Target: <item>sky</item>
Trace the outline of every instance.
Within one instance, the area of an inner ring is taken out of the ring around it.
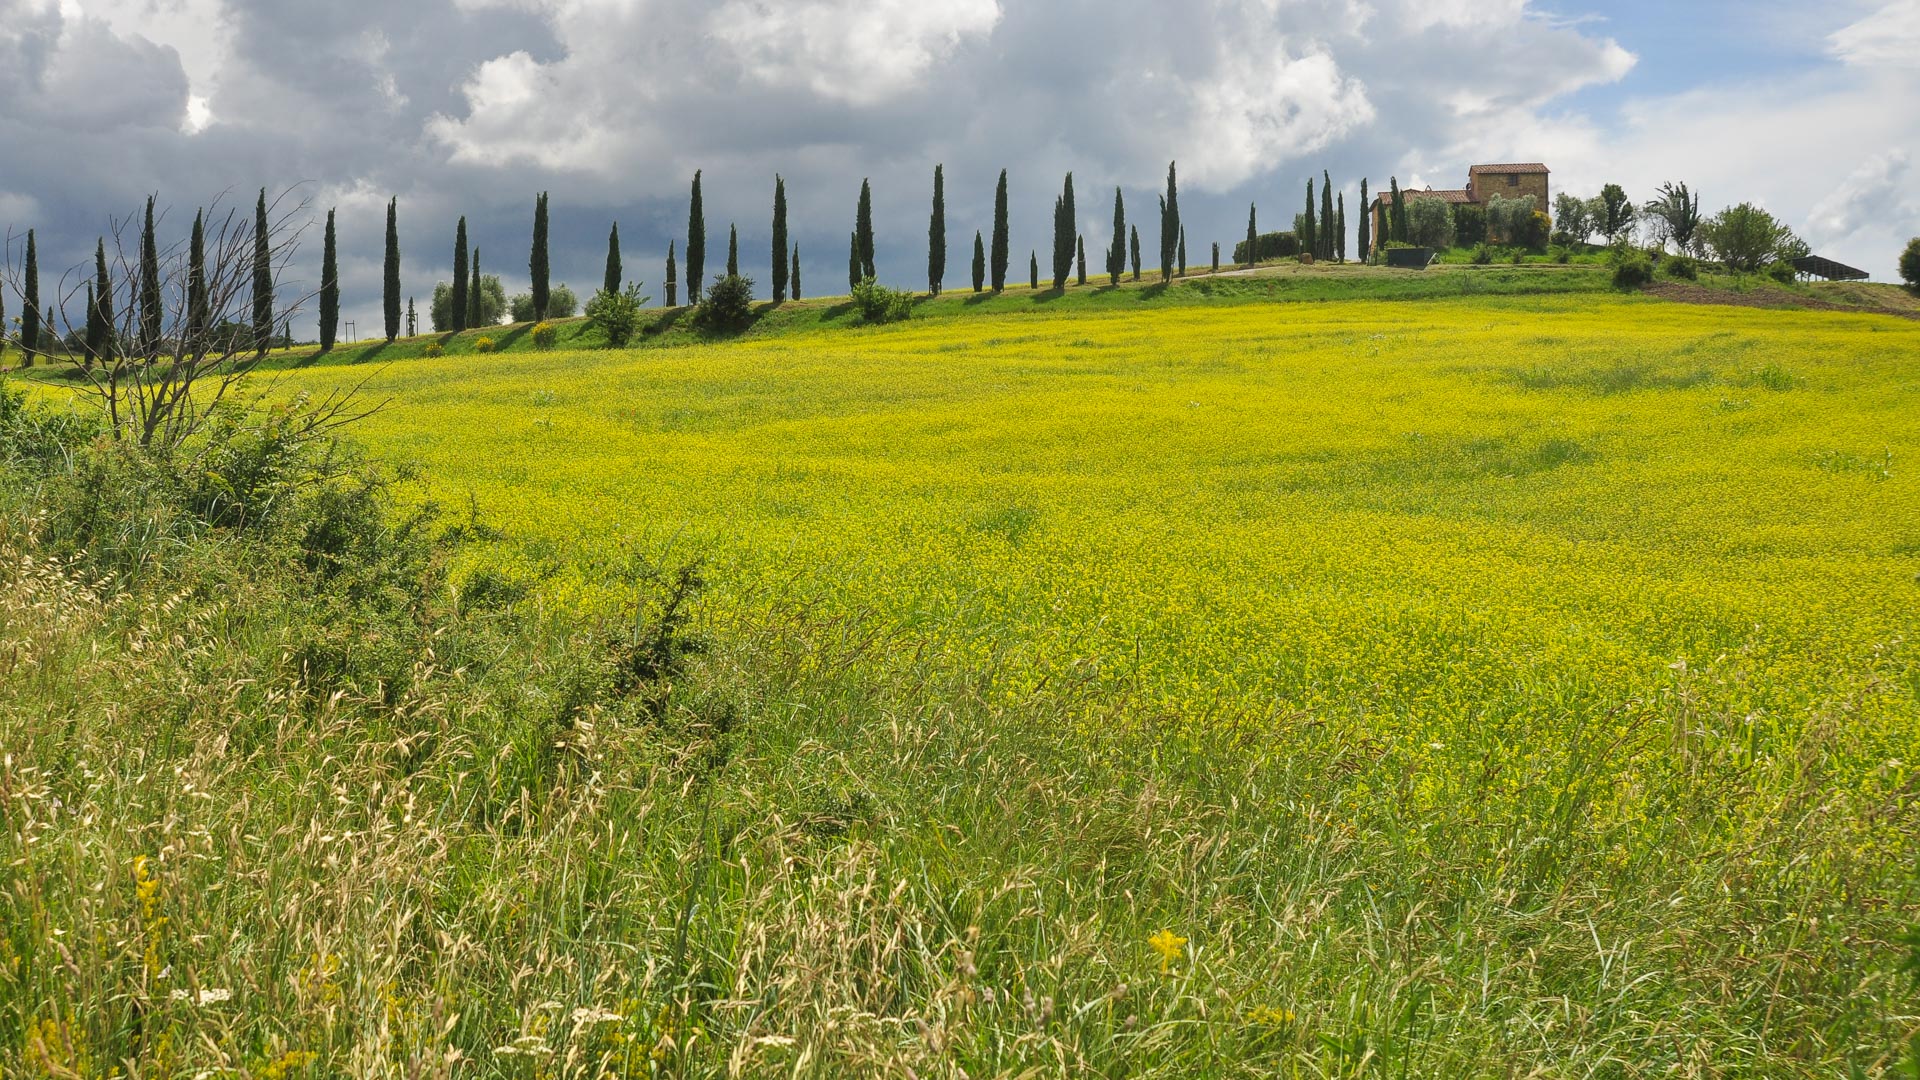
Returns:
[[[329,0],[0,0],[0,226],[17,261],[23,231],[37,229],[44,275],[89,259],[95,238],[158,193],[165,235],[184,234],[199,205],[248,206],[261,186],[339,218],[344,313],[365,337],[378,325],[385,201],[399,199],[404,291],[425,305],[436,281],[450,279],[455,219],[465,214],[485,270],[524,291],[535,193],[551,193],[554,276],[586,296],[600,282],[609,223],[619,221],[627,273],[657,297],[668,242],[684,242],[689,178],[703,169],[710,269],[722,265],[728,224],[739,226],[744,272],[767,285],[773,176],[785,176],[808,294],[844,292],[847,239],[862,178],[873,182],[880,277],[895,286],[924,287],[931,169],[946,166],[949,287],[966,283],[973,230],[989,230],[994,178],[1010,171],[1014,257],[1049,245],[1052,200],[1070,170],[1091,263],[1108,242],[1116,185],[1135,221],[1151,221],[1169,160],[1178,160],[1191,264],[1243,235],[1249,203],[1266,229],[1289,227],[1311,177],[1330,172],[1355,224],[1359,181],[1458,188],[1474,162],[1542,161],[1556,190],[1588,195],[1615,181],[1642,202],[1664,181],[1689,182],[1708,211],[1751,200],[1782,216],[1818,251],[1892,280],[1898,251],[1920,227],[1920,0],[1608,0],[555,0]],[[280,284],[290,298],[313,289],[321,261],[317,225]],[[315,334],[310,303],[295,336]]]

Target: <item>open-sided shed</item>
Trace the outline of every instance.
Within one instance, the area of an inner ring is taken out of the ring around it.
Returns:
[[[1791,263],[1798,272],[1830,281],[1849,281],[1866,280],[1871,276],[1868,272],[1816,255],[1808,255],[1792,259]]]

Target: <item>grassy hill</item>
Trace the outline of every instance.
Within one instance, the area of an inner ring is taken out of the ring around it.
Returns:
[[[170,570],[107,585],[33,522],[98,519],[122,473],[90,465],[6,488],[0,583],[0,786],[11,827],[0,839],[0,1061],[20,1069],[138,1060],[269,1076],[449,1069],[461,1075],[1406,1075],[1828,1075],[1885,1069],[1914,1022],[1899,936],[1919,921],[1920,485],[1920,323],[1882,315],[1745,309],[1613,295],[1596,269],[1474,268],[1395,278],[1396,302],[1368,276],[1323,269],[1175,285],[926,301],[907,324],[863,328],[834,300],[771,309],[741,337],[702,341],[669,312],[639,349],[531,349],[475,358],[467,334],[430,359],[421,343],[282,360],[275,397],[359,383],[387,403],[354,437],[405,478],[393,513],[439,503],[443,575],[372,616],[327,605],[357,589],[379,605],[397,578],[303,594],[315,529],[289,527],[258,547],[296,563],[289,578],[247,574],[216,531],[175,550],[125,526],[97,534]],[[182,482],[193,491],[239,489],[257,439]],[[668,676],[646,665],[661,630],[698,639]]]

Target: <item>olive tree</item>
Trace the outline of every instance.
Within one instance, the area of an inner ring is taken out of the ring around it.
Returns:
[[[1444,250],[1452,247],[1455,233],[1454,216],[1450,204],[1439,198],[1416,198],[1409,199],[1407,207],[1407,228],[1408,242],[1416,246]]]
[[[1700,226],[1701,241],[1716,259],[1734,271],[1747,272],[1756,271],[1773,262],[1806,254],[1806,246],[1789,227],[1762,208],[1750,203],[1743,203],[1724,210]]]

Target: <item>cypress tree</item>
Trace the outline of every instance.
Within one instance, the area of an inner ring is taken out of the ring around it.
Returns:
[[[1010,246],[1007,172],[1003,169],[1000,174],[995,197],[991,255],[991,282],[994,293],[1003,291],[1009,266]]]
[[[985,289],[987,264],[984,241],[980,231],[976,230],[972,268],[972,280],[973,290],[977,295]]]
[[[1250,269],[1258,263],[1258,253],[1257,249],[1258,237],[1256,221],[1256,204],[1250,204],[1247,230],[1244,266]]]
[[[28,229],[25,257],[23,298],[24,310],[22,314],[20,336],[23,353],[23,366],[31,366],[40,344],[41,316],[39,305],[39,275],[37,263],[37,247],[35,231]]]
[[[408,337],[418,336],[418,320],[414,297],[410,296],[407,299],[405,318],[405,329]]]
[[[454,254],[454,265],[449,316],[451,332],[459,333],[467,328],[468,295],[470,287],[468,275],[470,258],[466,221],[463,215],[457,224]]]
[[[323,260],[319,300],[320,342],[322,351],[330,351],[337,341],[340,293],[339,289],[335,211],[330,209],[325,227],[323,243]]]
[[[1110,279],[1110,285],[1115,286],[1119,284],[1125,263],[1125,242],[1127,231],[1122,190],[1116,185],[1114,206],[1112,242],[1108,255],[1107,268]]]
[[[94,284],[90,281],[86,284],[86,319],[83,350],[85,365],[90,368],[97,355],[96,348],[99,338],[98,316],[97,318]]]
[[[1130,227],[1130,247],[1132,280],[1138,282],[1141,278],[1142,263],[1141,254],[1141,249],[1137,226]]]
[[[793,246],[790,279],[790,292],[793,300],[798,301],[802,299],[801,284],[801,263],[799,246],[796,241]]]
[[[1213,242],[1211,254],[1211,273],[1215,275],[1219,274],[1220,262],[1220,250],[1218,242]]]
[[[1323,170],[1323,181],[1321,191],[1319,242],[1319,249],[1316,253],[1316,259],[1330,261],[1335,257],[1337,229],[1331,184],[1330,174]]]
[[[705,236],[704,213],[701,186],[701,172],[697,170],[692,183],[688,226],[687,277],[687,300],[690,305],[698,304],[700,295],[705,256]]]
[[[1056,203],[1053,244],[1054,287],[1059,290],[1066,286],[1068,275],[1072,272],[1075,252],[1077,215],[1075,207],[1072,176],[1070,171],[1066,176],[1061,197]]]
[[[531,281],[531,296],[535,312],[535,321],[544,321],[550,308],[549,213],[549,198],[546,191],[537,196],[532,247],[529,265]],[[474,287],[478,288],[477,278]]]
[[[863,278],[877,278],[874,262],[874,241],[870,185],[867,179],[863,179],[856,215],[856,232],[860,270]]]
[[[612,294],[620,292],[623,279],[623,267],[617,221],[612,224],[609,236],[606,262],[603,280],[603,291]]]
[[[1334,234],[1335,244],[1334,257],[1343,264],[1346,260],[1346,223],[1344,209],[1344,191],[1337,195]]]
[[[727,277],[739,277],[737,229],[730,223],[729,230],[729,244],[727,266]]]
[[[272,342],[273,310],[274,295],[271,258],[270,230],[267,211],[266,190],[262,187],[256,207],[252,272],[253,276],[253,296],[252,327],[257,357],[264,357]]]
[[[1084,242],[1084,236],[1077,236],[1076,241],[1076,252],[1077,284],[1084,287],[1087,283],[1086,256]]]
[[[1397,184],[1397,176],[1391,178],[1391,204],[1388,236],[1385,238],[1390,242],[1405,242],[1404,197]]]
[[[112,361],[115,351],[116,320],[112,282],[104,252],[103,238],[97,242],[96,253],[95,305],[90,315],[97,317],[99,322],[99,340],[90,344],[90,350],[96,358]]]
[[[776,174],[772,224],[773,234],[770,247],[772,278],[772,297],[776,303],[785,301],[788,295],[789,275],[788,257],[789,251],[787,202],[783,178]]]
[[[476,245],[472,250],[470,277],[470,287],[468,293],[468,308],[466,322],[469,329],[477,329],[482,325],[483,313],[483,290],[481,286],[480,250]]]
[[[1182,228],[1178,202],[1178,195],[1176,163],[1170,162],[1168,171],[1167,188],[1163,209],[1162,258],[1162,281],[1171,279],[1174,260],[1177,254],[1178,238]]]
[[[1364,263],[1369,259],[1372,212],[1368,197],[1368,181],[1363,177],[1360,187],[1360,204],[1362,211],[1358,226],[1357,245],[1357,258]]]
[[[930,294],[936,296],[941,293],[946,265],[946,233],[943,165],[935,164],[933,198],[929,229],[928,281]]]
[[[1036,291],[1039,289],[1039,265],[1037,259],[1037,250],[1030,252],[1030,288]]]
[[[154,197],[150,196],[147,201],[141,243],[140,277],[138,291],[140,338],[137,346],[142,356],[153,360],[160,348],[163,314],[154,219]]]
[[[1299,238],[1301,250],[1317,259],[1318,255],[1318,235],[1314,194],[1314,181],[1310,177],[1307,184],[1306,204],[1302,227],[1302,234]]]
[[[848,266],[849,284],[850,292],[859,287],[863,280],[858,231],[850,233],[849,259]]]
[[[398,336],[400,331],[401,263],[397,225],[397,197],[390,200],[387,216],[383,292],[383,307],[385,338],[390,343]]]
[[[664,278],[665,306],[670,308],[676,306],[678,301],[677,284],[677,273],[674,242],[670,241]]]
[[[1178,248],[1177,253],[1178,275],[1183,278],[1187,275],[1187,261],[1186,240],[1183,225],[1178,232]]]
[[[186,338],[185,350],[191,356],[204,347],[210,319],[210,306],[205,271],[203,214],[197,211],[191,234],[189,251]]]

